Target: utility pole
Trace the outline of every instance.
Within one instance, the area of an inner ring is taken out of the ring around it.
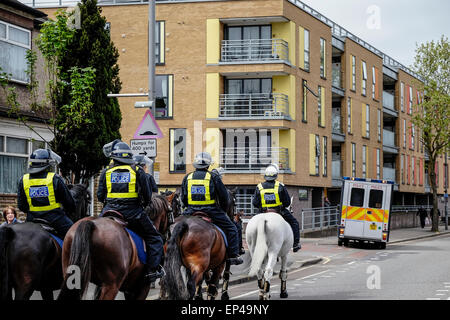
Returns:
[[[148,93],[148,99],[150,107],[149,107],[154,117],[155,115],[155,103],[154,99],[155,91],[155,0],[149,0],[148,27],[148,65],[149,63],[148,70],[148,86],[149,84]]]

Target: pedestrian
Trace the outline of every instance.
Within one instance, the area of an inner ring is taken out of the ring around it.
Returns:
[[[245,251],[243,247],[242,234],[242,218],[240,218],[244,215],[244,211],[242,210],[241,210],[234,215],[234,217],[233,221],[236,226],[236,227],[238,230],[238,239],[240,250],[240,255],[245,254]]]
[[[426,221],[427,216],[428,216],[426,211],[423,206],[421,206],[418,211],[416,215],[419,216],[420,220],[421,228],[423,229],[425,227]]]
[[[330,207],[331,205],[331,203],[328,198],[329,197],[325,197],[324,200],[324,207]]]
[[[17,218],[17,214],[15,208],[11,206],[7,206],[3,211],[3,218],[6,220],[0,226],[12,225],[20,222]]]

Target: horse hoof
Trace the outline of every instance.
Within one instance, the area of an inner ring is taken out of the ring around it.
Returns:
[[[225,294],[222,294],[221,299],[222,300],[229,300],[229,296],[226,292]]]
[[[282,299],[287,298],[288,298],[288,293],[286,292],[281,292],[280,294],[280,298],[284,298]]]

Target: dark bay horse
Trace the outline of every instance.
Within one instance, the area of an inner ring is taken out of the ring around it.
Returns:
[[[0,228],[0,300],[12,300],[12,289],[14,289],[14,300],[28,300],[35,291],[40,291],[41,295],[44,300],[53,300],[53,290],[60,289],[63,279],[61,264],[61,248],[54,238],[50,236],[49,232],[45,230],[41,224],[32,222],[27,222]],[[88,215],[88,208],[90,199],[86,184],[78,184],[69,187],[71,193],[74,198],[76,206],[76,212],[67,212],[68,216],[75,221]]]
[[[119,291],[124,292],[126,300],[142,300],[146,298],[151,284],[144,281],[144,266],[138,258],[136,246],[129,234],[118,220],[105,217],[94,218],[89,217],[79,221],[73,225],[66,235],[63,247],[62,260],[63,268],[66,272],[58,300],[78,300],[82,299],[89,283],[93,283],[97,286],[94,298],[100,300],[113,300]],[[159,209],[153,215],[155,226],[161,234],[165,234],[168,225],[166,216],[170,213],[173,197],[152,196],[153,207]],[[78,266],[81,277],[80,286],[75,288],[70,287],[71,274],[68,266]],[[165,204],[160,203],[162,200]]]
[[[202,294],[202,285],[204,279],[207,285],[207,299],[214,300],[218,294],[218,284],[223,273],[223,281],[221,299],[228,300],[228,287],[230,272],[230,265],[226,261],[226,246],[222,235],[214,225],[201,213],[196,213],[192,216],[181,216],[175,219],[175,225],[172,232],[172,235],[165,247],[165,265],[166,275],[161,292],[161,298],[167,298],[172,300],[199,299],[203,299]],[[233,219],[235,202],[233,192],[228,190],[229,196],[229,202],[225,205],[227,215]],[[186,272],[187,283],[184,282],[181,272],[183,268]]]

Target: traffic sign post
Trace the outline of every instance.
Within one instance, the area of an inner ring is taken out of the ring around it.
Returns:
[[[136,139],[130,141],[130,147],[132,151],[135,155],[143,155],[152,158],[156,157],[157,153],[157,144],[156,139]]]

